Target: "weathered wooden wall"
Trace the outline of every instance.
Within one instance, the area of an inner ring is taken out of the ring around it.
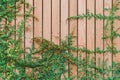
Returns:
[[[105,8],[111,8],[114,0],[24,0],[30,3],[31,5],[35,7],[33,13],[33,15],[37,17],[38,19],[38,21],[37,21],[32,18],[30,19],[28,23],[30,27],[28,31],[25,31],[24,45],[24,47],[29,47],[32,45],[29,43],[33,37],[38,37],[40,36],[48,40],[50,40],[56,43],[57,44],[59,44],[61,40],[65,39],[68,34],[74,31],[74,36],[76,36],[76,38],[74,40],[74,45],[80,47],[85,47],[85,48],[94,50],[97,47],[101,47],[99,48],[104,49],[106,45],[104,41],[104,40],[101,39],[104,33],[103,26],[105,23],[105,21],[103,20],[97,20],[93,18],[90,20],[86,19],[86,18],[82,20],[79,19],[73,20],[68,21],[67,18],[71,16],[75,16],[81,14],[86,13],[87,9],[91,10],[89,11],[96,14],[103,14],[107,15],[110,13],[103,10]],[[113,64],[112,63],[113,60],[120,61],[119,59],[118,59],[120,55],[114,56],[113,55],[108,53],[109,54],[91,54],[91,58],[94,57],[96,57],[96,65],[98,65],[97,62],[98,62],[97,60],[99,57],[101,61],[103,61],[108,58],[109,64]],[[78,73],[78,72],[77,68],[73,66],[74,68],[72,69],[73,75],[77,75]],[[116,47],[120,48],[120,38],[116,39]],[[24,8],[26,6],[23,6],[23,10],[22,9],[21,13],[25,13],[23,12],[27,9]],[[87,58],[87,54],[82,54],[84,58]],[[115,26],[119,25],[117,20]],[[77,52],[73,54],[76,56],[78,56]],[[17,23],[18,21],[23,19],[18,18]]]

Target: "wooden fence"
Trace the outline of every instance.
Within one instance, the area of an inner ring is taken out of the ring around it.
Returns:
[[[74,40],[74,45],[80,47],[85,47],[85,48],[94,50],[97,47],[101,47],[99,48],[104,49],[106,45],[106,44],[102,38],[104,32],[103,29],[105,22],[104,20],[97,20],[93,18],[89,20],[85,18],[86,19],[80,20],[81,19],[71,20],[67,20],[67,18],[71,16],[75,16],[81,14],[86,13],[87,9],[91,12],[97,14],[103,14],[108,15],[109,13],[109,12],[102,10],[105,8],[111,8],[113,4],[114,0],[25,0],[25,1],[30,3],[31,5],[35,7],[33,13],[33,15],[37,17],[38,19],[38,21],[37,21],[32,18],[30,18],[29,22],[25,25],[29,25],[30,26],[29,30],[25,32],[24,47],[29,47],[32,45],[29,43],[31,40],[31,38],[40,36],[48,40],[50,40],[56,43],[57,44],[59,44],[61,40],[65,39],[68,34],[72,32],[74,32],[74,36],[76,36],[76,38]],[[111,65],[113,60],[120,61],[119,56],[120,58],[120,55],[112,56],[114,55],[107,53],[109,54],[91,54],[90,58],[95,57],[96,57],[96,65],[99,65],[97,64],[97,60],[99,57],[101,61],[104,61],[106,59],[108,59],[109,64]],[[116,48],[117,46],[119,50],[120,48],[120,38],[118,38],[115,40]],[[78,71],[76,67],[73,66],[72,73],[75,75],[77,75]],[[17,18],[16,23],[20,23],[18,22],[24,18]],[[23,10],[22,8],[21,13],[24,13],[25,9],[26,10],[23,5]],[[116,20],[116,22],[115,26],[118,26],[119,21]],[[86,54],[82,54],[83,57],[86,58]],[[73,54],[76,56],[78,56],[77,52]],[[120,12],[117,12],[118,15]]]

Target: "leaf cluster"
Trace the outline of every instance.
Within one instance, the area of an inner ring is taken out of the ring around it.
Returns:
[[[90,59],[90,54],[95,54],[93,53],[100,54],[105,54],[109,52],[110,53],[114,55],[119,53],[120,51],[119,49],[118,51],[114,44],[114,39],[115,39],[120,36],[120,35],[117,31],[119,30],[119,28],[115,30],[114,22],[117,18],[118,21],[120,18],[119,16],[115,16],[115,12],[120,9],[118,7],[118,2],[110,9],[105,9],[111,12],[109,16],[99,14],[95,14],[88,12],[86,13],[88,14],[84,14],[77,16],[71,17],[68,19],[78,19],[78,18],[82,19],[87,17],[89,19],[94,18],[102,20],[105,19],[106,23],[104,27],[105,32],[103,37],[102,39],[106,40],[107,45],[106,49],[103,50],[99,48],[99,47],[94,50],[90,50],[85,48],[78,48],[74,46],[73,45],[73,40],[74,36],[72,35],[68,35],[67,39],[62,41],[60,44],[56,44],[52,42],[45,39],[39,37],[35,37],[33,40],[36,45],[37,43],[38,47],[37,47],[33,44],[31,47],[27,48],[22,47],[22,43],[23,43],[22,39],[24,31],[25,25],[26,24],[29,17],[35,17],[30,15],[33,9],[28,3],[26,3],[22,0],[1,0],[0,3],[0,8],[1,12],[0,13],[0,77],[4,80],[62,80],[74,80],[74,79],[81,80],[119,80],[120,78],[120,63],[116,62],[113,62],[113,64],[108,66],[108,61],[101,62],[99,58],[96,66],[95,58]],[[17,24],[18,28],[19,27],[16,31],[16,25],[12,25],[12,21],[16,20],[16,17],[20,15],[25,19]],[[71,73],[72,67],[69,67],[70,65],[75,66],[78,68],[78,74],[77,76],[73,76],[72,71]],[[28,10],[24,13],[26,14],[19,14],[19,10],[20,11],[23,4],[27,6]],[[82,58],[84,57],[80,54],[87,54],[87,58]],[[79,56],[75,57],[74,52],[78,53]],[[66,75],[68,72],[68,76]],[[113,74],[111,77],[111,73]]]

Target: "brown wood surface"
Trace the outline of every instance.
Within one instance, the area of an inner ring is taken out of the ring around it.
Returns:
[[[95,38],[95,33],[96,35],[95,30],[95,19],[93,18],[89,19],[91,20],[87,19],[87,23],[86,21],[87,25],[87,44],[86,42],[87,46],[87,49],[94,50],[95,50],[95,41],[96,43]],[[95,13],[95,0],[88,0],[87,3],[87,9],[88,9],[90,13]],[[88,65],[90,62],[91,64],[91,60],[95,60],[95,54],[93,53],[91,54],[87,53],[87,61]],[[95,70],[93,69],[91,74],[88,74],[87,77],[88,77],[93,73],[95,73]],[[95,63],[94,61],[92,64],[94,65]],[[88,68],[87,68],[88,70],[90,69]],[[93,77],[95,77],[94,75]]]
[[[96,38],[96,48],[99,47],[102,51],[103,49],[103,38],[102,40],[103,34],[103,30],[104,24],[103,20],[96,20],[96,25],[95,23],[96,31],[95,30],[96,34],[95,36]],[[105,0],[96,0],[96,8],[95,13],[98,14],[102,14],[102,16],[104,11],[103,10],[104,8],[103,7],[104,3],[103,5],[104,1]],[[103,54],[98,53],[97,55],[96,53],[96,66],[101,67],[99,68],[103,68]],[[102,78],[104,76],[98,73],[98,76],[99,74]],[[97,75],[97,72],[96,73]],[[97,77],[96,76],[96,78],[97,78]]]
[[[24,14],[23,16],[24,12],[24,4],[22,4],[20,10],[19,8],[19,12],[17,14],[23,15],[21,16],[16,16],[16,23],[15,21],[16,25],[16,36],[18,33],[17,32],[20,27],[18,26],[20,26],[22,21],[24,21]],[[25,46],[24,42],[25,44],[25,40],[24,36],[25,38],[24,32],[24,30],[22,36],[23,34],[22,39],[21,49],[22,48],[26,47]],[[23,54],[22,56],[21,54],[21,58],[24,59],[25,54]],[[16,68],[16,72],[18,73],[19,72]],[[18,39],[17,35],[16,38],[17,39]],[[17,4],[16,3],[16,5],[17,5]]]
[[[78,27],[77,23],[78,25],[77,20],[78,19],[74,20],[70,20],[69,23],[69,33],[74,37],[73,40],[73,44],[76,48],[77,46],[78,37],[77,36],[78,32],[77,31]],[[77,3],[78,5],[77,0],[69,0],[69,16],[76,16],[78,13],[77,9],[78,11],[77,7]],[[70,65],[71,69],[72,68],[71,72],[72,74],[70,75],[74,76],[77,76],[78,72],[77,70],[77,66],[73,65]],[[77,57],[77,52],[72,52],[75,57]]]
[[[53,1],[49,0],[43,0],[43,38],[48,39],[46,40],[51,40],[51,9],[52,11],[51,6],[51,2]]]
[[[86,34],[87,36],[87,31],[86,26],[87,28],[87,24],[86,21],[87,23],[86,19],[87,20],[85,17],[84,19],[80,20],[82,19],[78,19],[78,47],[82,48],[86,48],[88,46],[86,45],[87,43],[86,44],[87,40],[86,41],[87,37]],[[86,14],[87,4],[86,5],[87,1],[88,0],[78,0],[78,15],[85,14]],[[80,52],[82,53],[78,53],[78,59],[82,59],[81,58],[83,59],[86,59],[86,55],[87,56],[85,52]],[[85,72],[83,71],[84,72],[79,72],[78,75],[80,75],[82,78],[82,75],[87,75],[83,73]],[[81,69],[78,69],[78,71],[81,71]],[[82,57],[80,57],[80,56],[81,56]],[[86,67],[86,69],[87,69],[87,68]]]
[[[107,65],[108,63],[107,67],[110,66],[112,66],[112,54],[110,53],[105,53],[104,56],[104,62],[107,61]],[[112,6],[112,0],[104,0],[104,8],[111,8]],[[108,40],[104,40],[104,48],[105,50],[108,45],[106,44],[111,44],[110,41],[110,39],[106,39]],[[105,15],[109,15],[110,13],[110,11],[106,11],[105,9],[104,14]],[[107,20],[105,20],[104,23],[105,25],[107,22]],[[112,72],[108,75],[111,75],[112,77]],[[104,75],[105,78],[107,75]],[[104,25],[104,27],[105,27],[105,26]],[[105,34],[105,31],[104,32]],[[108,33],[108,35],[109,35],[109,34]]]
[[[61,27],[60,25],[61,29],[61,34],[60,32],[61,37],[61,41],[63,40],[67,40],[66,39],[68,35],[68,22],[67,18],[69,17],[68,12],[68,4],[69,0],[61,0]],[[65,76],[68,77],[68,75],[69,71],[65,73]],[[62,74],[61,79],[65,80],[64,79],[64,76]],[[66,66],[67,70],[69,66]]]
[[[109,15],[110,13],[109,11],[105,11],[102,9],[107,8],[111,8],[114,0],[24,0],[27,2],[32,6],[34,6],[34,9],[32,13],[34,15],[35,19],[32,18],[34,17],[30,17],[25,25],[25,33],[22,39],[23,42],[22,47],[23,47],[27,48],[32,46],[33,42],[33,38],[38,37],[44,38],[57,44],[61,44],[59,43],[63,40],[67,40],[67,36],[72,33],[73,36],[75,36],[73,45],[77,47],[83,48],[83,47],[91,50],[95,50],[98,47],[102,50],[107,48],[107,42],[102,39],[104,32],[104,24],[106,24],[106,20],[97,20],[94,18],[93,18],[89,20],[87,18],[81,19],[72,20],[68,20],[68,17],[73,16],[74,16],[85,13],[86,15],[88,9],[90,13],[99,14]],[[112,61],[115,61],[120,62],[120,54],[114,55],[114,57],[111,53],[99,54],[90,54],[89,56],[87,52],[87,54],[84,52],[81,53],[73,52],[74,56],[78,56],[79,59],[81,54],[83,60],[83,58],[87,59],[90,55],[90,59],[94,59],[95,60],[94,64],[103,68],[102,63],[103,62],[107,60],[108,66],[110,66],[112,65]],[[75,76],[84,74],[84,72],[82,73],[78,73],[79,70],[78,69],[75,65],[68,64],[67,68],[73,68],[65,74],[68,77],[70,72],[73,73],[69,75],[71,75]],[[21,18],[20,16],[16,18],[16,29],[18,29],[20,24],[19,23],[24,19],[23,15]],[[116,38],[114,42],[114,43],[118,50],[119,48],[120,50],[120,38]],[[20,14],[24,14],[25,11],[29,11],[28,10],[23,4],[21,11],[20,9]],[[119,29],[119,23],[120,21],[116,20],[114,25],[115,27],[115,31],[118,27]],[[120,9],[117,13],[116,11],[116,15],[119,15],[120,13]],[[26,68],[26,72],[32,71],[33,70],[27,69]],[[39,46],[35,43],[34,43],[36,48]],[[98,73],[94,70],[93,68],[93,73]],[[91,61],[87,60],[87,63],[91,63],[89,62]],[[99,60],[100,62],[102,64],[99,64]],[[102,76],[103,76],[103,75],[99,74],[97,74]],[[61,78],[63,79],[63,74]],[[104,77],[108,76],[106,75],[105,74]],[[120,33],[120,30],[117,31]],[[86,77],[88,76],[90,75],[86,75]],[[112,73],[111,71],[110,76]],[[14,24],[14,23],[15,22],[11,23]],[[88,67],[85,68],[88,69]],[[110,41],[109,39],[108,42]]]
[[[61,43],[60,42],[60,0],[52,0],[52,41],[57,44]]]
[[[116,30],[118,34],[119,32],[120,34],[120,29],[119,31],[120,25],[119,26],[120,21],[119,20],[115,20],[114,26],[114,30]],[[118,37],[114,40],[114,44],[118,51],[119,49],[120,51],[120,38]],[[120,56],[120,53],[113,56],[113,61],[120,62],[120,58],[119,60]],[[120,10],[119,10],[114,14],[119,15],[120,14]],[[119,7],[120,9],[120,6],[118,6]],[[114,1],[116,0],[112,0]],[[116,4],[115,2],[114,4]]]
[[[25,35],[24,33],[25,37],[25,46],[26,50],[28,53],[29,55],[30,52],[28,48],[31,47],[32,47],[33,43],[33,31],[34,33],[33,28],[34,28],[33,23],[33,17],[29,17],[26,23],[25,24]],[[29,7],[30,9],[33,5],[33,0],[25,0],[26,3],[29,3],[29,6],[25,5],[25,14],[27,10],[29,13]],[[26,68],[26,73],[32,73],[32,69],[30,68]],[[33,11],[31,13],[33,16]],[[25,56],[27,55],[26,53]],[[32,76],[35,74],[31,75]]]

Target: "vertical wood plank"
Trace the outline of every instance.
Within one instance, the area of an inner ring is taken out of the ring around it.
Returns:
[[[94,52],[95,46],[95,21],[93,17],[92,19],[88,20],[90,19],[87,19],[87,49],[93,50]],[[87,9],[91,12],[89,13],[94,13],[95,9],[94,11],[95,7],[95,0],[87,0]],[[91,61],[93,60],[95,60],[95,54],[94,53],[90,54],[88,52],[87,57],[88,58],[87,61],[88,65],[90,62],[90,64],[94,65],[96,64],[92,62],[92,64]],[[90,75],[91,76],[91,75],[92,73],[96,73],[95,72],[94,68],[92,71],[91,74],[90,73],[88,74],[87,75],[87,79]],[[90,60],[90,61],[88,60],[89,58]],[[89,68],[86,69],[89,70]],[[94,79],[94,77],[92,74],[93,77]]]
[[[107,61],[107,63],[108,65],[106,66],[112,66],[112,54],[110,53],[105,53],[104,56],[104,61],[108,60]],[[104,8],[112,8],[112,0],[104,0]],[[104,15],[109,15],[110,13],[110,12],[105,10],[104,13]],[[107,45],[106,40],[104,40],[104,47],[106,50]],[[111,43],[108,42],[111,40],[107,40],[107,41],[110,45]],[[106,21],[108,20],[105,20],[104,24],[106,24]],[[107,77],[105,74],[104,77]],[[113,73],[111,71],[111,73],[109,75]],[[104,33],[105,35],[105,30]],[[105,27],[105,26],[104,25],[104,27]]]
[[[37,19],[36,21],[34,18],[34,37],[42,37],[42,24],[43,26],[42,21],[42,14],[43,16],[42,11],[43,5],[42,4],[42,0],[37,1],[39,0],[34,0],[35,5],[33,6],[35,7],[34,10],[34,15]]]
[[[32,45],[33,44],[29,42],[31,42],[31,39],[33,39],[33,19],[34,18],[30,17],[27,22],[25,28],[25,47],[31,47]],[[26,2],[28,2],[32,7],[33,5],[33,0],[26,0]],[[25,11],[28,11],[30,9],[25,8]],[[32,13],[31,12],[31,14],[32,14]]]
[[[46,40],[51,40],[51,0],[43,0],[43,38],[48,39]]]
[[[114,31],[116,31],[119,35],[120,33],[120,25],[119,27],[120,20],[115,20],[114,25]],[[115,38],[114,43],[115,48],[118,50],[120,50],[120,37],[116,37],[118,38]],[[118,53],[113,55],[113,62],[120,63],[120,52]],[[114,14],[117,16],[119,16],[120,12],[120,3],[118,6],[119,10]],[[113,0],[113,4],[116,5],[119,1],[120,0]],[[120,76],[119,74],[114,74],[112,75],[115,76]],[[114,73],[114,71],[112,72]]]
[[[120,33],[120,25],[119,27],[120,20],[115,20],[114,25],[114,31],[116,31],[119,35]],[[119,52],[120,48],[120,37],[116,37],[114,40],[114,46]],[[120,52],[118,53],[113,55],[113,62],[118,63],[120,62]],[[113,0],[113,6],[117,4],[119,1],[120,0]],[[120,12],[120,9],[116,11],[115,15],[118,16],[119,16]],[[112,75],[115,76],[120,76],[119,74],[114,74]],[[116,7],[120,8],[120,4]],[[114,73],[114,71],[112,72]]]
[[[66,38],[67,35],[68,37],[68,20],[67,22],[68,14],[68,0],[61,0],[61,40],[65,40]]]
[[[16,16],[16,35],[19,34],[17,32],[17,31],[20,27],[22,21],[24,21],[24,16]],[[23,15],[24,13],[24,3],[23,5],[22,3],[21,8],[19,8],[19,13],[17,13]],[[24,38],[25,40],[24,36],[25,38],[24,32],[24,30],[22,36],[23,34],[22,39],[21,49],[22,48],[26,47],[25,46],[24,42],[25,42]],[[20,56],[22,57],[20,58],[24,59],[25,54],[24,54]],[[20,73],[19,72],[16,68],[16,73]],[[16,36],[16,39],[18,39],[18,37]],[[16,3],[16,5],[17,5],[17,4]]]
[[[59,26],[60,22],[59,24],[60,20],[60,15],[59,17],[60,13],[60,3],[59,2],[61,1],[57,0],[52,0],[52,41],[57,44],[59,44],[59,38],[60,38],[59,34],[60,30],[59,31],[60,28],[60,24]]]
[[[42,33],[43,35],[43,30],[42,32],[43,26],[43,19],[42,21],[43,13],[42,15],[43,11],[42,13],[43,7],[43,3],[42,5],[43,1],[44,0],[41,0],[37,1],[39,0],[34,0],[34,8],[35,6],[34,11],[34,15],[36,19],[34,19],[34,38],[42,38],[43,37]],[[35,41],[34,42],[35,48],[39,48],[39,44]],[[39,54],[39,56],[40,56],[40,55]]]
[[[92,19],[88,20],[87,18],[87,48],[91,50],[94,50],[94,43],[95,45],[94,40],[95,42],[94,38],[95,32],[94,33],[95,26],[94,22],[95,24],[94,19],[93,17]],[[91,12],[89,13],[94,13],[94,0],[91,1],[89,0],[87,2],[87,9]],[[94,53],[93,55],[91,55],[89,56],[94,57]]]
[[[114,25],[114,30],[118,32],[116,33],[119,33],[120,35],[120,28],[119,24],[120,26],[119,22],[120,24],[120,20],[115,20]],[[120,37],[117,37],[114,41],[114,45],[117,50],[120,50]],[[118,62],[119,64],[120,60],[120,52],[118,53],[113,55],[113,60],[114,62]],[[117,16],[119,16],[120,12],[120,10],[118,10],[115,14]],[[116,0],[113,0],[114,4],[115,4],[120,1]],[[118,7],[120,9],[120,3]],[[113,75],[115,75],[114,73]],[[119,75],[119,74],[118,73],[118,75]],[[116,74],[116,76],[117,76],[117,75]]]
[[[83,20],[79,19],[78,21],[78,47],[82,48],[86,48],[86,18],[82,19]],[[78,0],[78,15],[81,14],[79,15],[84,14],[86,14],[86,7],[87,3],[86,5],[87,1],[88,0]],[[81,53],[77,56],[82,56],[77,58],[79,58],[79,59],[83,58],[81,59],[86,59],[86,53],[84,52]],[[81,78],[84,74],[85,77],[84,72],[84,71],[80,72],[78,74]],[[81,69],[77,70],[80,71],[81,71]],[[86,64],[86,63],[85,62],[85,64]]]
[[[24,16],[16,16],[16,30],[18,30],[20,25],[22,24],[20,23],[24,20]],[[24,4],[22,4],[20,10],[19,8],[19,13],[17,13],[23,15],[24,13]],[[24,48],[24,33],[22,39],[23,42],[21,46],[22,47]],[[17,31],[16,34],[18,34]],[[17,4],[16,3],[16,5],[17,5]],[[16,38],[17,40],[17,37]]]
[[[42,13],[43,7],[43,0],[34,0],[34,16],[38,19],[34,19],[34,45],[37,50],[39,48],[39,44],[37,44],[41,42],[37,42],[37,39],[35,38],[39,38],[38,39],[43,37],[42,28],[43,30],[43,19],[42,21],[43,17],[43,13],[42,15],[43,11]],[[34,57],[36,57],[40,59],[41,58],[41,54],[35,54]],[[33,75],[34,75],[39,72],[33,69]],[[35,41],[35,39],[36,39],[36,40]]]
[[[70,20],[69,28],[70,32],[70,34],[73,34],[71,35],[76,37],[74,38],[73,39],[73,44],[76,48],[77,46],[77,28],[78,30],[77,25],[77,20]],[[69,9],[69,15],[72,16],[76,16],[77,14],[77,0],[70,0]],[[71,72],[72,74],[71,75],[76,77],[77,75],[77,66],[73,65],[70,65],[71,69],[72,69]],[[73,52],[73,54],[76,58],[77,56],[77,52]],[[76,80],[76,78],[74,79]]]
[[[32,38],[33,40],[33,18],[32,17],[28,18],[28,19],[25,25],[25,48],[30,48],[32,47],[33,42]],[[30,4],[30,8],[33,7],[33,0],[26,0],[24,1]],[[28,72],[31,73],[32,69],[28,69],[27,67],[26,72],[27,74]],[[29,7],[28,9],[26,4],[25,8],[25,12],[30,10],[29,9]],[[27,49],[26,51],[29,53],[29,50]],[[33,14],[33,12],[30,13]],[[26,55],[26,54],[25,53],[25,55]]]
[[[103,34],[103,20],[96,20],[96,48],[101,48],[99,49],[103,50],[103,38],[102,40]],[[96,14],[102,14],[103,16],[103,0],[96,0]],[[97,53],[96,56],[96,66],[101,67],[99,68],[103,68],[102,64],[103,66],[103,53],[101,54]],[[96,74],[102,77],[103,77],[103,75],[98,73],[97,71]],[[96,78],[98,79],[97,76]]]
[[[68,0],[61,0],[61,40],[65,40],[68,35],[68,20],[67,22],[68,14]],[[64,78],[63,74],[61,77],[61,80],[65,79]],[[66,73],[65,76],[68,77],[68,73]],[[68,66],[67,67],[68,69]]]

